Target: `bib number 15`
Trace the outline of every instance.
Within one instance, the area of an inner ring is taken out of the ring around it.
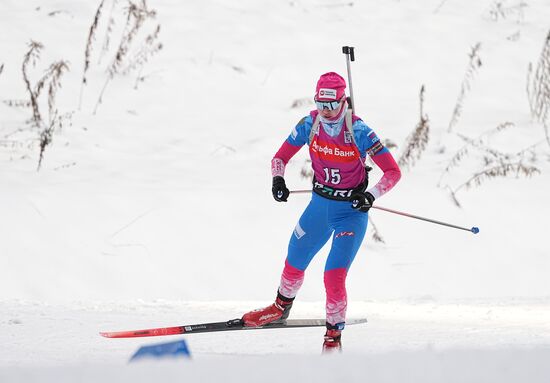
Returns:
[[[341,181],[340,169],[335,169],[323,168],[325,175],[325,182],[328,183],[330,182],[331,184],[338,185]]]

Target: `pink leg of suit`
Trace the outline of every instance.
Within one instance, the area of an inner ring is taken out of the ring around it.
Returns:
[[[326,292],[326,321],[332,325],[339,323],[345,322],[346,311],[347,307],[347,297],[345,283],[347,272],[344,268],[328,270],[324,274],[324,280]],[[294,298],[297,294],[304,280],[304,271],[296,268],[285,262],[285,266],[283,270],[279,290],[280,294],[288,298]]]
[[[326,319],[329,324],[334,325],[345,321],[347,305],[347,296],[345,284],[347,273],[347,271],[344,267],[325,271],[324,275],[324,279],[326,294]]]
[[[304,271],[296,268],[292,266],[285,260],[285,266],[282,273],[280,285],[279,289],[279,293],[285,297],[289,298],[293,298],[295,297],[303,282],[304,278]]]

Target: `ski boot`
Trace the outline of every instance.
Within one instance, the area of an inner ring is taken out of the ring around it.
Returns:
[[[344,323],[339,323],[335,325],[331,325],[328,323],[326,323],[327,328],[326,332],[324,336],[323,351],[322,349],[323,354],[335,352],[335,351],[342,352],[341,333],[344,327]]]
[[[281,323],[288,318],[294,298],[286,298],[278,292],[275,302],[270,306],[260,309],[254,310],[243,315],[242,320],[244,327],[260,327],[273,322]]]

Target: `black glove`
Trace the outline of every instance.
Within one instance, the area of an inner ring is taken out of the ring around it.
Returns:
[[[284,178],[280,176],[274,176],[273,179],[272,193],[275,200],[279,202],[287,202],[287,199],[290,193],[289,189],[286,186]]]
[[[365,191],[366,192],[355,192],[350,196],[350,200],[352,204],[352,208],[358,210],[362,212],[368,212],[376,198],[369,192]]]

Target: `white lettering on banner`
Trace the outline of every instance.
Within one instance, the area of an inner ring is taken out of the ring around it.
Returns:
[[[334,196],[337,197],[349,197],[351,195],[352,191],[353,190],[335,190],[334,192]]]
[[[335,89],[320,88],[318,93],[318,97],[324,99],[332,99],[336,100],[337,96],[337,93]]]
[[[334,155],[340,157],[348,158],[349,157],[353,157],[355,154],[354,150],[342,150],[337,147],[334,148],[334,149],[326,145],[325,146],[321,146],[316,142],[318,141],[313,141],[312,146],[312,151],[322,153],[326,155]]]
[[[354,152],[353,150],[349,151],[343,151],[337,148],[335,148],[335,154],[336,156],[345,157],[353,157],[355,153]]]
[[[333,150],[329,147],[325,145],[325,146],[322,147],[318,145],[317,141],[314,141],[313,143],[313,147],[312,149],[313,151],[322,153],[326,155],[331,155],[333,154]]]

